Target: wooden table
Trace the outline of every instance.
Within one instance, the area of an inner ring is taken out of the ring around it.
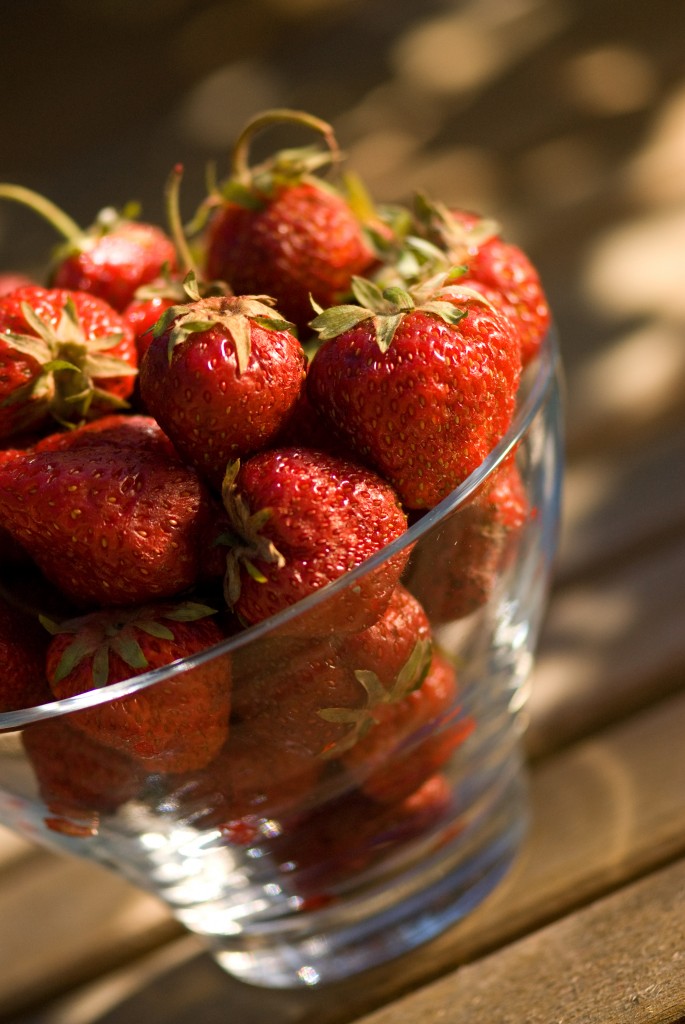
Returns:
[[[685,1019],[685,312],[685,197],[682,136],[682,32],[685,10],[679,0],[660,0],[648,8],[631,0],[616,13],[609,4],[538,4],[548,17],[511,36],[510,75],[494,64],[490,89],[475,77],[455,115],[436,84],[426,88],[436,133],[433,148],[411,123],[383,136],[383,145],[399,147],[397,160],[375,161],[364,140],[351,156],[366,157],[376,195],[403,194],[419,175],[436,196],[453,196],[456,172],[473,207],[489,209],[489,197],[515,196],[501,211],[541,268],[557,314],[568,375],[568,467],[561,552],[527,708],[533,826],[523,851],[503,884],[470,918],[409,958],[335,988],[286,994],[255,990],[230,980],[157,901],[93,865],[58,857],[0,830],[0,1019],[23,1024],[303,1024],[553,1024],[665,1024]],[[417,21],[414,57],[410,59],[410,32],[403,36],[406,81],[419,90],[422,58],[432,82],[424,27]],[[631,92],[611,93],[615,78],[632,60]],[[506,53],[507,25],[492,18],[499,53]],[[373,93],[369,118],[383,109],[384,93]],[[610,42],[619,16],[624,47]],[[477,73],[478,47],[464,74]],[[326,109],[313,90],[310,109]],[[332,107],[353,100],[336,92]],[[463,146],[453,144],[455,125]]]

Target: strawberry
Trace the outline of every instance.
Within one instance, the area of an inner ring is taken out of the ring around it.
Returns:
[[[445,520],[438,529],[420,542],[408,569],[407,584],[421,600],[434,624],[444,623],[467,616],[485,604],[491,596],[505,565],[507,552],[529,514],[528,500],[515,460],[511,458],[503,463],[488,486],[475,494],[464,507]]]
[[[343,754],[343,761],[366,794],[381,803],[394,804],[406,798],[442,767],[454,751],[473,730],[472,720],[462,718],[456,705],[457,689],[455,672],[450,662],[435,652],[428,673],[419,687],[399,700],[379,703],[373,710],[374,726],[353,746]]]
[[[403,849],[412,839],[423,838],[446,820],[451,808],[451,789],[445,778],[438,774],[426,780],[417,790],[400,802],[382,807],[359,792],[353,792],[327,804],[293,829],[286,830],[273,844],[273,855],[279,862],[282,885],[303,899],[303,909],[318,909],[343,896],[347,885],[358,886],[361,873]]]
[[[173,595],[193,585],[200,575],[202,547],[208,525],[214,516],[213,499],[195,471],[164,452],[103,444],[96,446],[24,454],[0,466],[0,524],[30,555],[48,579],[79,606],[131,605]]]
[[[33,285],[34,283],[30,278],[22,274],[7,271],[9,272],[0,272],[0,297],[10,293],[18,288]]]
[[[256,665],[248,666],[236,651],[235,681],[233,703],[234,718],[246,735],[259,735],[264,745],[277,750],[297,750],[303,758],[321,759],[338,744],[342,744],[354,726],[356,714],[361,715],[367,696],[366,690],[347,663],[333,639],[324,638],[296,644],[268,646]],[[329,720],[320,712],[332,707],[336,710]]]
[[[38,620],[11,604],[5,595],[0,591],[0,662],[2,669],[0,676],[0,713],[26,708],[50,701],[52,697],[45,675],[45,654],[48,644],[48,637]]]
[[[227,473],[222,491],[232,533],[226,538],[228,546],[226,585],[227,602],[245,623],[256,623],[284,609],[348,572],[406,532],[406,516],[392,487],[372,471],[346,459],[315,450],[295,447],[266,451],[253,456],[241,467],[236,461]],[[409,555],[401,551],[373,571],[358,579],[353,588],[344,590],[305,617],[300,627],[311,633],[356,632],[372,624],[385,609]]]
[[[258,836],[262,822],[267,818],[271,830],[282,827],[280,822],[291,824],[300,814],[312,796],[323,767],[322,762],[303,749],[294,735],[286,736],[278,743],[268,721],[252,721],[243,725],[232,720],[228,741],[215,759],[202,772],[194,772],[163,794],[165,803],[172,801],[177,805],[183,821],[201,828],[220,828],[226,840],[241,844]]]
[[[131,414],[113,413],[81,425],[73,429],[50,434],[38,440],[31,448],[31,452],[38,452],[98,447],[105,445],[111,445],[117,448],[130,448],[165,454],[174,459],[181,460],[171,441],[164,433],[155,419],[144,414]],[[3,459],[0,452],[0,465]]]
[[[0,299],[0,438],[7,438],[28,430],[42,428],[51,418],[63,425],[72,425],[127,405],[125,399],[131,395],[137,370],[137,356],[133,336],[118,314],[102,299],[80,292],[32,286],[18,289]]]
[[[306,359],[300,344],[288,324],[272,308],[253,296],[205,298],[167,309],[153,330],[154,337],[143,362],[140,378],[141,397],[148,411],[155,416],[181,453],[213,482],[220,486],[229,462],[265,447],[278,435],[290,416],[304,385]]]
[[[57,820],[48,818],[46,823],[51,827],[57,826],[59,821],[65,822],[57,831],[67,831],[66,822],[72,818],[75,828],[87,828],[88,816],[95,823],[98,813],[112,814],[123,804],[136,796],[142,780],[139,766],[124,753],[100,744],[69,724],[67,718],[52,718],[29,726],[22,731],[22,744],[37,777],[41,798],[50,812],[61,817]]]
[[[233,715],[249,735],[256,727],[264,744],[277,749],[299,750],[307,756],[332,761],[359,741],[374,724],[376,708],[399,701],[421,684],[430,663],[431,648],[429,623],[418,602],[399,585],[394,591],[384,615],[372,626],[360,633],[339,638],[275,640],[268,645],[260,645],[260,657],[253,661],[250,651],[236,652]]]
[[[230,708],[231,675],[229,658],[218,656],[132,695],[86,708],[70,716],[72,725],[96,742],[128,754],[150,772],[184,772],[202,768],[215,757],[227,737]],[[210,617],[212,609],[187,601],[177,605],[161,605],[95,612],[57,624],[47,623],[53,636],[46,657],[47,679],[56,698],[61,699],[108,686],[193,655],[222,642],[224,632]]]
[[[98,296],[120,312],[131,302],[137,289],[159,276],[163,268],[175,269],[176,263],[176,250],[173,242],[158,226],[133,220],[133,205],[121,214],[110,207],[101,210],[91,228],[84,230],[50,200],[27,188],[3,182],[0,186],[0,197],[24,204],[46,219],[64,238],[54,257],[50,283],[52,287],[86,292]]]
[[[375,262],[375,256],[352,209],[342,195],[313,174],[313,170],[339,158],[338,146],[330,124],[298,111],[269,111],[248,122],[234,146],[232,174],[205,204],[211,213],[206,239],[206,274],[227,281],[236,293],[272,295],[282,313],[305,333],[312,314],[310,295],[321,305],[332,305],[348,292],[352,276],[365,273]],[[257,168],[248,167],[247,148],[255,132],[278,121],[311,128],[324,137],[330,152],[309,149],[281,151]]]
[[[122,318],[134,337],[137,351],[138,363],[142,366],[142,360],[153,339],[152,329],[163,313],[178,301],[168,295],[162,294],[150,294],[149,297],[142,296],[134,298],[126,307],[122,313]]]
[[[519,346],[510,322],[476,294],[456,291],[443,277],[427,283],[417,306],[411,293],[394,287],[382,291],[370,282],[356,279],[353,286],[359,305],[344,305],[321,312],[311,323],[323,341],[312,360],[307,379],[308,393],[313,404],[360,457],[375,467],[395,488],[408,509],[431,508],[463,481],[482,461],[507,431],[513,415],[521,369]]]
[[[462,265],[466,270],[460,282],[479,291],[513,322],[520,341],[522,361],[524,367],[535,357],[550,325],[551,316],[547,300],[537,271],[524,251],[519,247],[504,240],[493,222],[463,210],[450,210],[442,204],[419,198],[417,202],[419,217],[427,237],[444,251],[449,263]]]

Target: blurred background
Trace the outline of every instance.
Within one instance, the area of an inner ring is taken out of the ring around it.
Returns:
[[[664,620],[652,593],[611,575],[618,555],[681,529],[685,497],[676,484],[685,449],[682,422],[685,368],[685,4],[676,0],[490,0],[96,0],[34,0],[4,6],[0,51],[3,138],[0,177],[45,193],[85,227],[102,207],[140,200],[145,219],[163,221],[162,189],[173,164],[184,163],[183,213],[189,216],[203,196],[206,165],[213,160],[223,176],[232,140],[248,117],[269,106],[303,107],[333,124],[349,161],[379,201],[407,200],[416,189],[498,219],[506,237],[524,247],[541,273],[560,330],[568,390],[568,477],[558,587],[590,579],[593,598],[548,626],[544,651],[552,669],[561,664],[559,688],[580,674],[577,660],[563,668],[572,650],[593,648],[596,672],[627,658],[625,641],[651,610],[656,633]],[[7,203],[0,206],[0,268],[40,273],[56,236],[29,211]],[[673,657],[664,665],[664,689],[673,686]],[[604,634],[593,633],[598,605],[604,613]],[[682,584],[667,599],[685,603]],[[658,478],[645,469],[661,460]],[[670,632],[659,644],[676,644]]]

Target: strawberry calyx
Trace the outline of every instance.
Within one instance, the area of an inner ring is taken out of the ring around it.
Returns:
[[[350,330],[366,320],[370,320],[378,348],[383,354],[389,349],[399,326],[407,314],[419,310],[436,316],[451,325],[457,324],[467,315],[467,311],[457,308],[454,303],[434,296],[452,280],[452,274],[448,272],[423,283],[420,288],[411,290],[394,284],[384,288],[369,279],[353,277],[351,287],[358,304],[343,304],[323,309],[313,302],[318,315],[308,324],[317,334],[320,342],[334,338]],[[454,272],[457,276],[462,272],[460,267]]]
[[[233,340],[239,374],[247,370],[251,349],[251,322],[269,330],[296,332],[296,326],[282,317],[274,309],[274,300],[267,296],[201,296],[194,274],[190,272],[184,281],[184,287],[189,297],[189,302],[172,306],[165,310],[152,328],[153,337],[157,338],[169,331],[167,353],[170,364],[176,346],[185,343],[192,334],[207,332],[217,326],[222,327]]]
[[[224,596],[228,607],[232,609],[239,599],[241,590],[240,570],[242,566],[255,582],[266,583],[266,578],[255,564],[256,560],[282,568],[286,560],[273,543],[262,532],[264,526],[271,516],[271,509],[264,508],[252,514],[237,486],[237,478],[240,468],[239,458],[228,465],[222,484],[222,500],[227,513],[231,529],[218,537],[214,543],[227,545],[226,571],[224,579]]]
[[[304,111],[284,108],[275,108],[263,112],[248,121],[234,143],[231,165],[231,176],[225,186],[230,189],[232,183],[247,191],[248,195],[270,195],[278,186],[299,181],[325,166],[338,163],[341,158],[339,147],[331,125],[319,118]],[[252,168],[249,163],[249,150],[254,137],[263,130],[279,124],[285,124],[309,128],[322,136],[326,146],[326,150],[313,146],[279,150],[260,165]]]
[[[494,219],[475,216],[462,219],[458,217],[443,203],[430,199],[421,193],[416,193],[414,200],[414,208],[416,220],[423,235],[446,254],[452,262],[466,262],[469,255],[479,249],[489,241],[500,235],[500,226]]]
[[[3,406],[25,401],[27,394],[46,402],[53,418],[63,426],[71,427],[85,418],[94,398],[111,408],[124,409],[129,407],[126,401],[92,383],[96,379],[103,379],[134,376],[137,372],[136,368],[124,360],[107,354],[108,350],[118,345],[122,338],[122,332],[116,332],[96,338],[86,338],[73,300],[70,296],[65,302],[59,322],[55,326],[43,320],[27,302],[21,303],[21,310],[27,325],[33,333],[6,332],[2,340],[10,347],[36,361],[41,368],[40,373],[24,387],[16,390],[3,402]]]
[[[409,657],[389,687],[384,686],[375,672],[359,668],[353,673],[366,692],[366,700],[362,708],[329,708],[319,709],[318,715],[327,722],[343,724],[348,724],[352,727],[342,738],[326,747],[319,755],[325,758],[331,758],[350,749],[369,732],[376,723],[376,711],[382,705],[397,703],[419,688],[427,676],[432,661],[432,642],[428,639],[419,639],[415,644]]]
[[[174,641],[174,631],[162,622],[191,622],[216,614],[216,610],[199,603],[189,601],[166,607],[142,607],[95,613],[58,623],[44,616],[38,618],[51,635],[74,634],[74,640],[64,650],[52,678],[53,683],[61,682],[86,660],[91,661],[92,688],[102,688],[110,683],[110,653],[114,653],[129,667],[139,673],[147,668],[149,664],[136,633],[164,640]]]
[[[333,129],[327,122],[304,111],[276,108],[263,112],[248,121],[236,139],[232,150],[229,176],[217,182],[215,174],[208,175],[208,195],[200,205],[188,229],[190,234],[200,233],[212,211],[228,202],[255,211],[263,209],[272,197],[283,188],[306,181],[324,190],[340,194],[316,173],[327,167],[339,165],[342,157]],[[308,128],[323,136],[325,148],[315,145],[281,149],[259,164],[251,166],[249,160],[250,147],[255,136],[266,128],[283,124]]]

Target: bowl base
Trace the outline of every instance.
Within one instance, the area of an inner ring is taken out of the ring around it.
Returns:
[[[219,965],[235,978],[252,985],[273,988],[309,987],[339,981],[397,958],[431,940],[475,910],[508,872],[519,850],[528,823],[525,784],[518,774],[481,813],[457,836],[439,843],[434,851],[396,879],[379,884],[352,901],[347,895],[340,905],[294,915],[291,920],[275,921],[250,934],[249,930],[238,936],[205,936]]]

